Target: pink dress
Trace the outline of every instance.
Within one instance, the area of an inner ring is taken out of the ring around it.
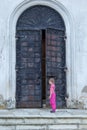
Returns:
[[[50,100],[50,104],[52,108],[53,111],[57,110],[56,109],[56,99],[55,86],[53,83],[50,87],[50,96],[51,94]]]

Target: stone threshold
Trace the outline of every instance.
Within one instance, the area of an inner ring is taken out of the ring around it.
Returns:
[[[50,113],[50,109],[13,109],[7,110],[3,109],[5,110],[0,110],[0,118],[11,118],[9,117],[14,118],[18,118],[27,117],[25,118],[29,117],[28,118],[32,117],[33,119],[33,117],[36,118],[34,117],[43,118],[41,117],[46,118],[44,117],[49,118],[59,118],[57,117],[64,118],[68,117],[71,118],[80,118],[78,117],[83,118],[87,118],[87,110],[72,109],[57,109],[55,113]]]

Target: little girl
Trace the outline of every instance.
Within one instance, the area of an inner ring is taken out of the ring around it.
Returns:
[[[52,110],[49,112],[54,113],[56,110],[56,98],[55,87],[55,83],[54,78],[50,78],[49,80],[50,88],[50,93],[49,100],[50,98],[50,103]]]

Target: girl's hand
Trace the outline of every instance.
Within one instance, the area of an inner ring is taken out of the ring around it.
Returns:
[[[51,98],[49,95],[49,100]]]

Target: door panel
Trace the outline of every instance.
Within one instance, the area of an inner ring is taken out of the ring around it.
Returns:
[[[65,98],[66,90],[66,74],[64,70],[65,68],[66,63],[65,54],[65,42],[64,38],[65,36],[65,32],[63,30],[51,29],[47,29],[46,32],[46,79],[47,77],[46,83],[47,87],[46,85],[46,103],[48,106],[49,102],[48,98],[49,94],[49,90],[50,88],[48,82],[49,78],[53,77],[55,79],[56,89],[56,94],[57,106],[58,108],[62,108],[66,106]]]
[[[17,30],[17,35],[16,52],[16,104],[17,108],[32,108],[41,107],[42,105],[42,88],[41,70],[41,32],[37,30],[19,30],[18,32]]]

